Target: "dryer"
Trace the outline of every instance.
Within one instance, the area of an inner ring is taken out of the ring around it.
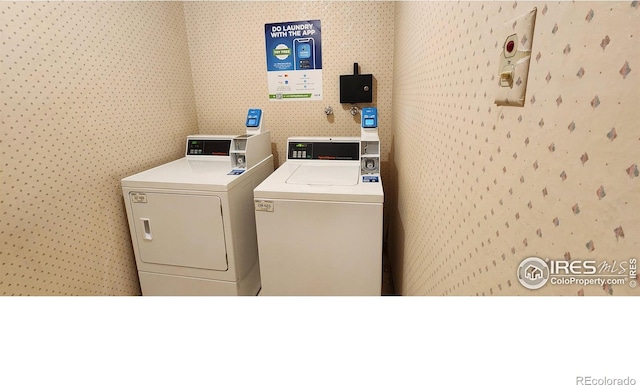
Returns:
[[[260,277],[253,205],[253,189],[273,171],[273,156],[271,152],[270,133],[262,128],[262,112],[256,108],[248,112],[245,135],[193,135],[187,137],[185,154],[183,158],[122,179],[121,183],[140,283],[143,295],[256,295],[260,289]]]
[[[287,140],[287,161],[253,190],[262,285],[261,295],[352,295],[381,295],[384,195],[379,170],[379,143],[376,132],[370,132],[378,126],[376,118],[375,125],[359,137],[292,137]]]

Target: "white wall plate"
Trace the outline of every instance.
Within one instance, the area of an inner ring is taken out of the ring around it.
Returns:
[[[501,45],[498,72],[498,89],[496,93],[495,102],[498,105],[517,106],[524,106],[532,47],[534,30],[537,8],[533,8],[530,12],[508,21],[504,25],[499,36],[499,42]]]

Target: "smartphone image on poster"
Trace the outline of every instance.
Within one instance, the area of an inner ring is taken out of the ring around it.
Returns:
[[[298,38],[293,41],[294,49],[294,70],[304,70],[315,69],[315,43],[313,38]]]

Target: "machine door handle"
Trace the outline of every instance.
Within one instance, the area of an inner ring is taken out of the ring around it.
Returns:
[[[144,236],[143,234],[144,239],[148,240],[152,240],[152,234],[150,226],[150,220],[147,218],[140,218],[143,224],[143,226]]]

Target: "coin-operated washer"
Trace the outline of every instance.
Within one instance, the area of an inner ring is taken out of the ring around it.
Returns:
[[[379,168],[379,141],[377,131],[377,109],[363,109],[361,137],[292,137],[287,140],[287,161],[254,190],[258,243],[262,284],[261,295],[380,295],[382,278],[383,191]]]
[[[262,110],[250,108],[246,122],[246,135],[193,135],[187,137],[185,157],[123,179],[121,183],[141,287],[143,295],[256,295],[260,289],[260,277],[253,205],[253,189],[274,170],[269,131],[262,128]]]

